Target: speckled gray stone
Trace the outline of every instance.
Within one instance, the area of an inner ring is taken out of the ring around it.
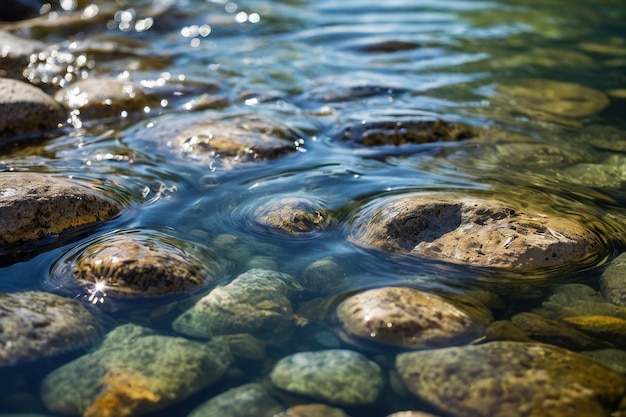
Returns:
[[[482,417],[528,417],[532,416],[571,417],[607,416],[626,391],[626,377],[586,357],[561,348],[536,343],[492,342],[484,345],[448,348],[406,353],[397,356],[396,367],[403,383],[409,392],[440,410],[446,415]]]
[[[22,38],[14,35],[6,31],[0,31],[0,77],[5,77],[23,80],[24,78],[23,74],[28,65],[31,54],[44,50],[47,46],[42,42],[26,38]]]
[[[0,249],[0,253],[9,246],[40,239],[46,236],[60,233],[67,230],[112,219],[121,211],[121,206],[101,192],[74,181],[43,174],[18,172],[20,173],[0,173]]]
[[[239,276],[227,285],[217,287],[201,299],[191,308],[176,319],[173,324],[174,330],[183,334],[196,337],[209,337],[228,334],[249,333],[262,340],[274,342],[283,340],[291,334],[295,326],[291,298],[301,292],[302,288],[290,275],[269,270],[253,269]]]
[[[6,78],[0,78],[0,138],[9,138],[23,134],[37,134],[55,129],[61,126],[66,120],[68,113],[58,102],[38,88],[26,82]]]
[[[329,295],[336,293],[338,288],[341,288],[346,282],[346,278],[344,270],[336,261],[331,258],[324,258],[315,261],[308,265],[300,275],[299,281],[305,289],[307,291],[314,295],[322,296]]]
[[[73,351],[80,348],[86,347],[97,342],[102,335],[102,328],[95,316],[91,313],[79,302],[43,292],[28,291],[15,293],[0,293],[0,367],[5,367]]]
[[[98,350],[83,356],[56,369],[45,378],[42,384],[41,393],[44,404],[49,410],[59,414],[81,415],[85,417],[107,416],[126,417],[141,415],[164,407],[181,400],[218,381],[224,374],[233,360],[226,343],[222,341],[203,343],[188,340],[183,338],[162,336],[129,323],[115,329],[106,338]]]
[[[469,311],[454,303],[439,296],[410,288],[396,287],[382,287],[357,294],[343,301],[337,308],[337,314],[339,321],[346,332],[361,339],[381,344],[412,349],[434,347],[465,343],[483,334],[486,325],[492,320],[491,312],[484,307],[474,312]]]
[[[601,290],[603,297],[608,301],[616,305],[626,307],[626,253],[621,254],[610,263],[608,267],[603,273],[600,280]]]
[[[352,406],[369,404],[375,401],[378,397],[384,384],[382,372],[379,366],[362,355],[354,351],[338,349],[296,353],[279,360],[270,374],[270,379],[275,386],[289,392],[306,396],[332,404]]]
[[[271,397],[263,385],[256,383],[250,383],[227,391],[214,397],[196,408],[189,414],[189,417],[248,417],[252,416],[259,417],[272,417],[283,409],[279,402]]]

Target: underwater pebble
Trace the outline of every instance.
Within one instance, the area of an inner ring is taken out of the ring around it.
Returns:
[[[600,350],[586,351],[579,353],[601,363],[610,368],[622,374],[626,374],[626,351],[617,349],[598,349]]]
[[[284,407],[274,399],[270,395],[267,390],[263,385],[256,383],[252,383],[231,389],[214,397],[208,401],[195,408],[187,417],[242,417],[257,416],[261,417],[265,416],[270,417],[280,412]]]
[[[343,410],[322,404],[300,404],[291,407],[284,411],[272,417],[349,417]]]
[[[417,194],[376,200],[362,211],[355,221],[349,240],[361,246],[377,248],[390,252],[421,256],[459,264],[508,269],[532,269],[584,261],[602,249],[600,238],[582,225],[571,220],[518,209],[495,200],[461,197],[447,194],[421,195]]]
[[[50,235],[55,235],[70,229],[91,225],[114,218],[121,210],[121,206],[101,192],[83,185],[79,182],[43,174],[22,172],[12,173],[7,172],[0,175],[0,247],[6,247],[26,242],[36,241]]]
[[[342,287],[346,282],[345,274],[342,267],[331,258],[325,258],[316,260],[309,264],[300,275],[299,281],[305,290],[315,295],[324,296],[333,294],[338,292],[338,289]]]
[[[268,233],[281,236],[290,237],[306,236],[326,229],[329,225],[329,216],[323,208],[313,201],[303,198],[281,198],[264,203],[255,210],[248,222],[251,227],[261,233]]]
[[[0,293],[0,367],[5,367],[49,357],[73,351],[90,346],[99,340],[102,335],[102,328],[96,317],[92,314],[79,302],[43,292],[28,291],[15,293]]]
[[[67,119],[68,113],[62,106],[44,92],[31,84],[23,81],[5,78],[0,78],[0,138],[9,138],[20,135],[40,134],[61,127]]]
[[[271,382],[279,388],[292,393],[306,396],[333,404],[353,406],[358,405],[364,405],[374,402],[378,397],[384,384],[382,372],[379,366],[355,351],[336,349],[311,352],[301,352],[283,358],[277,362],[270,375]]]
[[[386,345],[413,349],[435,347],[465,343],[482,335],[485,327],[492,319],[490,312],[483,306],[483,317],[473,314],[459,307],[452,302],[436,295],[409,288],[385,287],[370,290],[357,294],[343,301],[337,308],[337,316],[343,328],[351,335],[369,341]]]
[[[618,306],[626,307],[626,253],[621,254],[612,261],[602,274],[600,279],[601,291],[604,299]]]
[[[176,319],[173,324],[173,330],[189,336],[209,338],[213,336],[243,333],[248,333],[264,341],[276,343],[288,337],[296,327],[290,298],[303,290],[291,275],[269,270],[253,269],[240,275],[227,285],[217,287],[201,299],[192,307]]]
[[[203,343],[188,340],[183,338],[158,335],[149,330],[130,324],[119,326],[109,333],[99,348],[64,365],[47,375],[42,384],[41,393],[44,404],[52,412],[89,417],[111,416],[122,417],[136,416],[157,410],[184,399],[219,380],[227,370],[233,360],[226,343],[222,341]]]
[[[620,347],[626,347],[626,320],[609,316],[574,316],[564,318],[564,321],[575,328],[580,330],[592,336],[608,342],[613,343]]]
[[[586,357],[554,346],[532,343],[504,342],[492,342],[483,345],[450,348],[404,353],[397,356],[396,367],[407,390],[419,399],[432,405],[447,415],[484,417],[503,416],[597,416],[608,415],[626,392],[626,377]]]

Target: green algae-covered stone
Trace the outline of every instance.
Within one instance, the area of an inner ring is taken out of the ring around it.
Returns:
[[[156,410],[183,399],[214,383],[222,377],[232,362],[232,357],[226,343],[222,341],[202,343],[176,337],[162,336],[129,323],[117,328],[107,335],[100,348],[56,369],[43,380],[41,391],[43,402],[49,410],[60,414],[81,415],[86,417],[107,416],[123,417],[140,415]]]
[[[447,414],[458,416],[511,417],[580,417],[609,415],[626,391],[626,377],[588,358],[557,347],[535,343],[501,342],[492,342],[484,345],[449,348],[405,353],[396,356],[396,367],[402,381],[409,392]]]
[[[227,391],[214,397],[196,408],[190,413],[188,417],[248,417],[252,416],[265,417],[271,417],[280,412],[283,408],[276,400],[272,398],[265,387],[258,383],[250,383]]]

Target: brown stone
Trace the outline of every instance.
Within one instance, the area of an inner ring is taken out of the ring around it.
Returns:
[[[492,318],[487,309],[483,307],[484,314],[480,317],[439,296],[409,288],[385,287],[362,292],[347,299],[337,307],[337,315],[342,326],[349,335],[380,344],[413,349],[434,347],[465,343],[481,335],[486,325]]]
[[[291,236],[306,235],[326,229],[329,225],[329,217],[323,208],[316,203],[304,198],[283,198],[269,201],[263,204],[256,209],[253,214],[253,218],[249,222],[252,227],[260,231],[274,234]]]
[[[447,415],[482,417],[535,417],[539,416],[562,417],[580,417],[609,415],[626,391],[626,380],[624,376],[588,358],[557,347],[535,343],[503,342],[493,342],[482,345],[459,347],[404,353],[397,356],[396,367],[407,390],[421,400],[427,402]]]
[[[439,195],[413,195],[376,201],[366,208],[357,219],[349,239],[362,246],[378,248],[391,252],[422,256],[454,263],[496,268],[519,269],[544,268],[574,262],[584,262],[602,249],[600,238],[582,225],[571,220],[523,210],[497,201],[443,194]]]

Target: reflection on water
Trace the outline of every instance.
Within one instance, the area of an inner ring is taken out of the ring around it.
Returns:
[[[50,283],[55,264],[77,246],[120,229],[141,229],[210,249],[227,267],[229,282],[255,266],[278,270],[282,284],[250,281],[261,289],[257,295],[238,280],[232,284],[243,312],[271,311],[282,327],[280,342],[250,330],[268,349],[262,360],[244,359],[217,385],[178,394],[184,399],[152,415],[186,415],[197,405],[230,388],[266,379],[275,362],[291,353],[341,347],[374,356],[386,375],[392,368],[396,350],[364,341],[356,343],[340,331],[334,309],[352,294],[374,287],[399,285],[454,298],[470,296],[483,302],[500,322],[537,309],[555,319],[549,299],[559,284],[584,283],[597,292],[603,267],[624,247],[626,112],[626,9],[619,0],[569,2],[524,0],[464,1],[374,1],[244,0],[60,2],[59,10],[25,22],[0,23],[0,28],[44,43],[44,50],[29,57],[23,76],[52,95],[82,80],[118,79],[147,101],[132,109],[128,103],[112,116],[80,109],[89,103],[85,95],[74,95],[72,120],[58,135],[26,142],[0,144],[0,170],[48,172],[99,183],[99,187],[118,196],[128,206],[120,217],[69,245],[54,248],[0,268],[0,291],[45,290],[68,296],[67,290]],[[356,246],[348,237],[367,203],[415,192],[443,192],[504,201],[519,209],[569,219],[585,226],[603,245],[591,262],[523,272],[471,267]],[[0,387],[0,411],[43,411],[37,388],[47,374],[75,357],[65,356],[6,370],[16,382]],[[172,336],[172,323],[200,297],[195,291],[182,299],[139,300],[131,307],[102,313],[107,326],[133,322]],[[331,403],[353,416],[384,416],[405,408],[436,412],[435,402],[413,399],[388,380],[381,396],[370,405]],[[272,394],[287,407],[308,401],[281,391]],[[97,279],[86,300],[97,305],[106,295]],[[536,339],[571,349],[570,339],[535,335]],[[118,387],[98,396],[122,402]],[[146,403],[159,401],[142,379]],[[276,300],[257,301],[263,291],[277,292]],[[213,284],[201,293],[218,299]],[[118,383],[115,370],[100,370]],[[236,317],[243,330],[255,327]],[[31,408],[21,396],[37,399]],[[136,415],[132,406],[118,415]],[[105,305],[116,297],[108,291]],[[305,286],[319,276],[326,280]]]

